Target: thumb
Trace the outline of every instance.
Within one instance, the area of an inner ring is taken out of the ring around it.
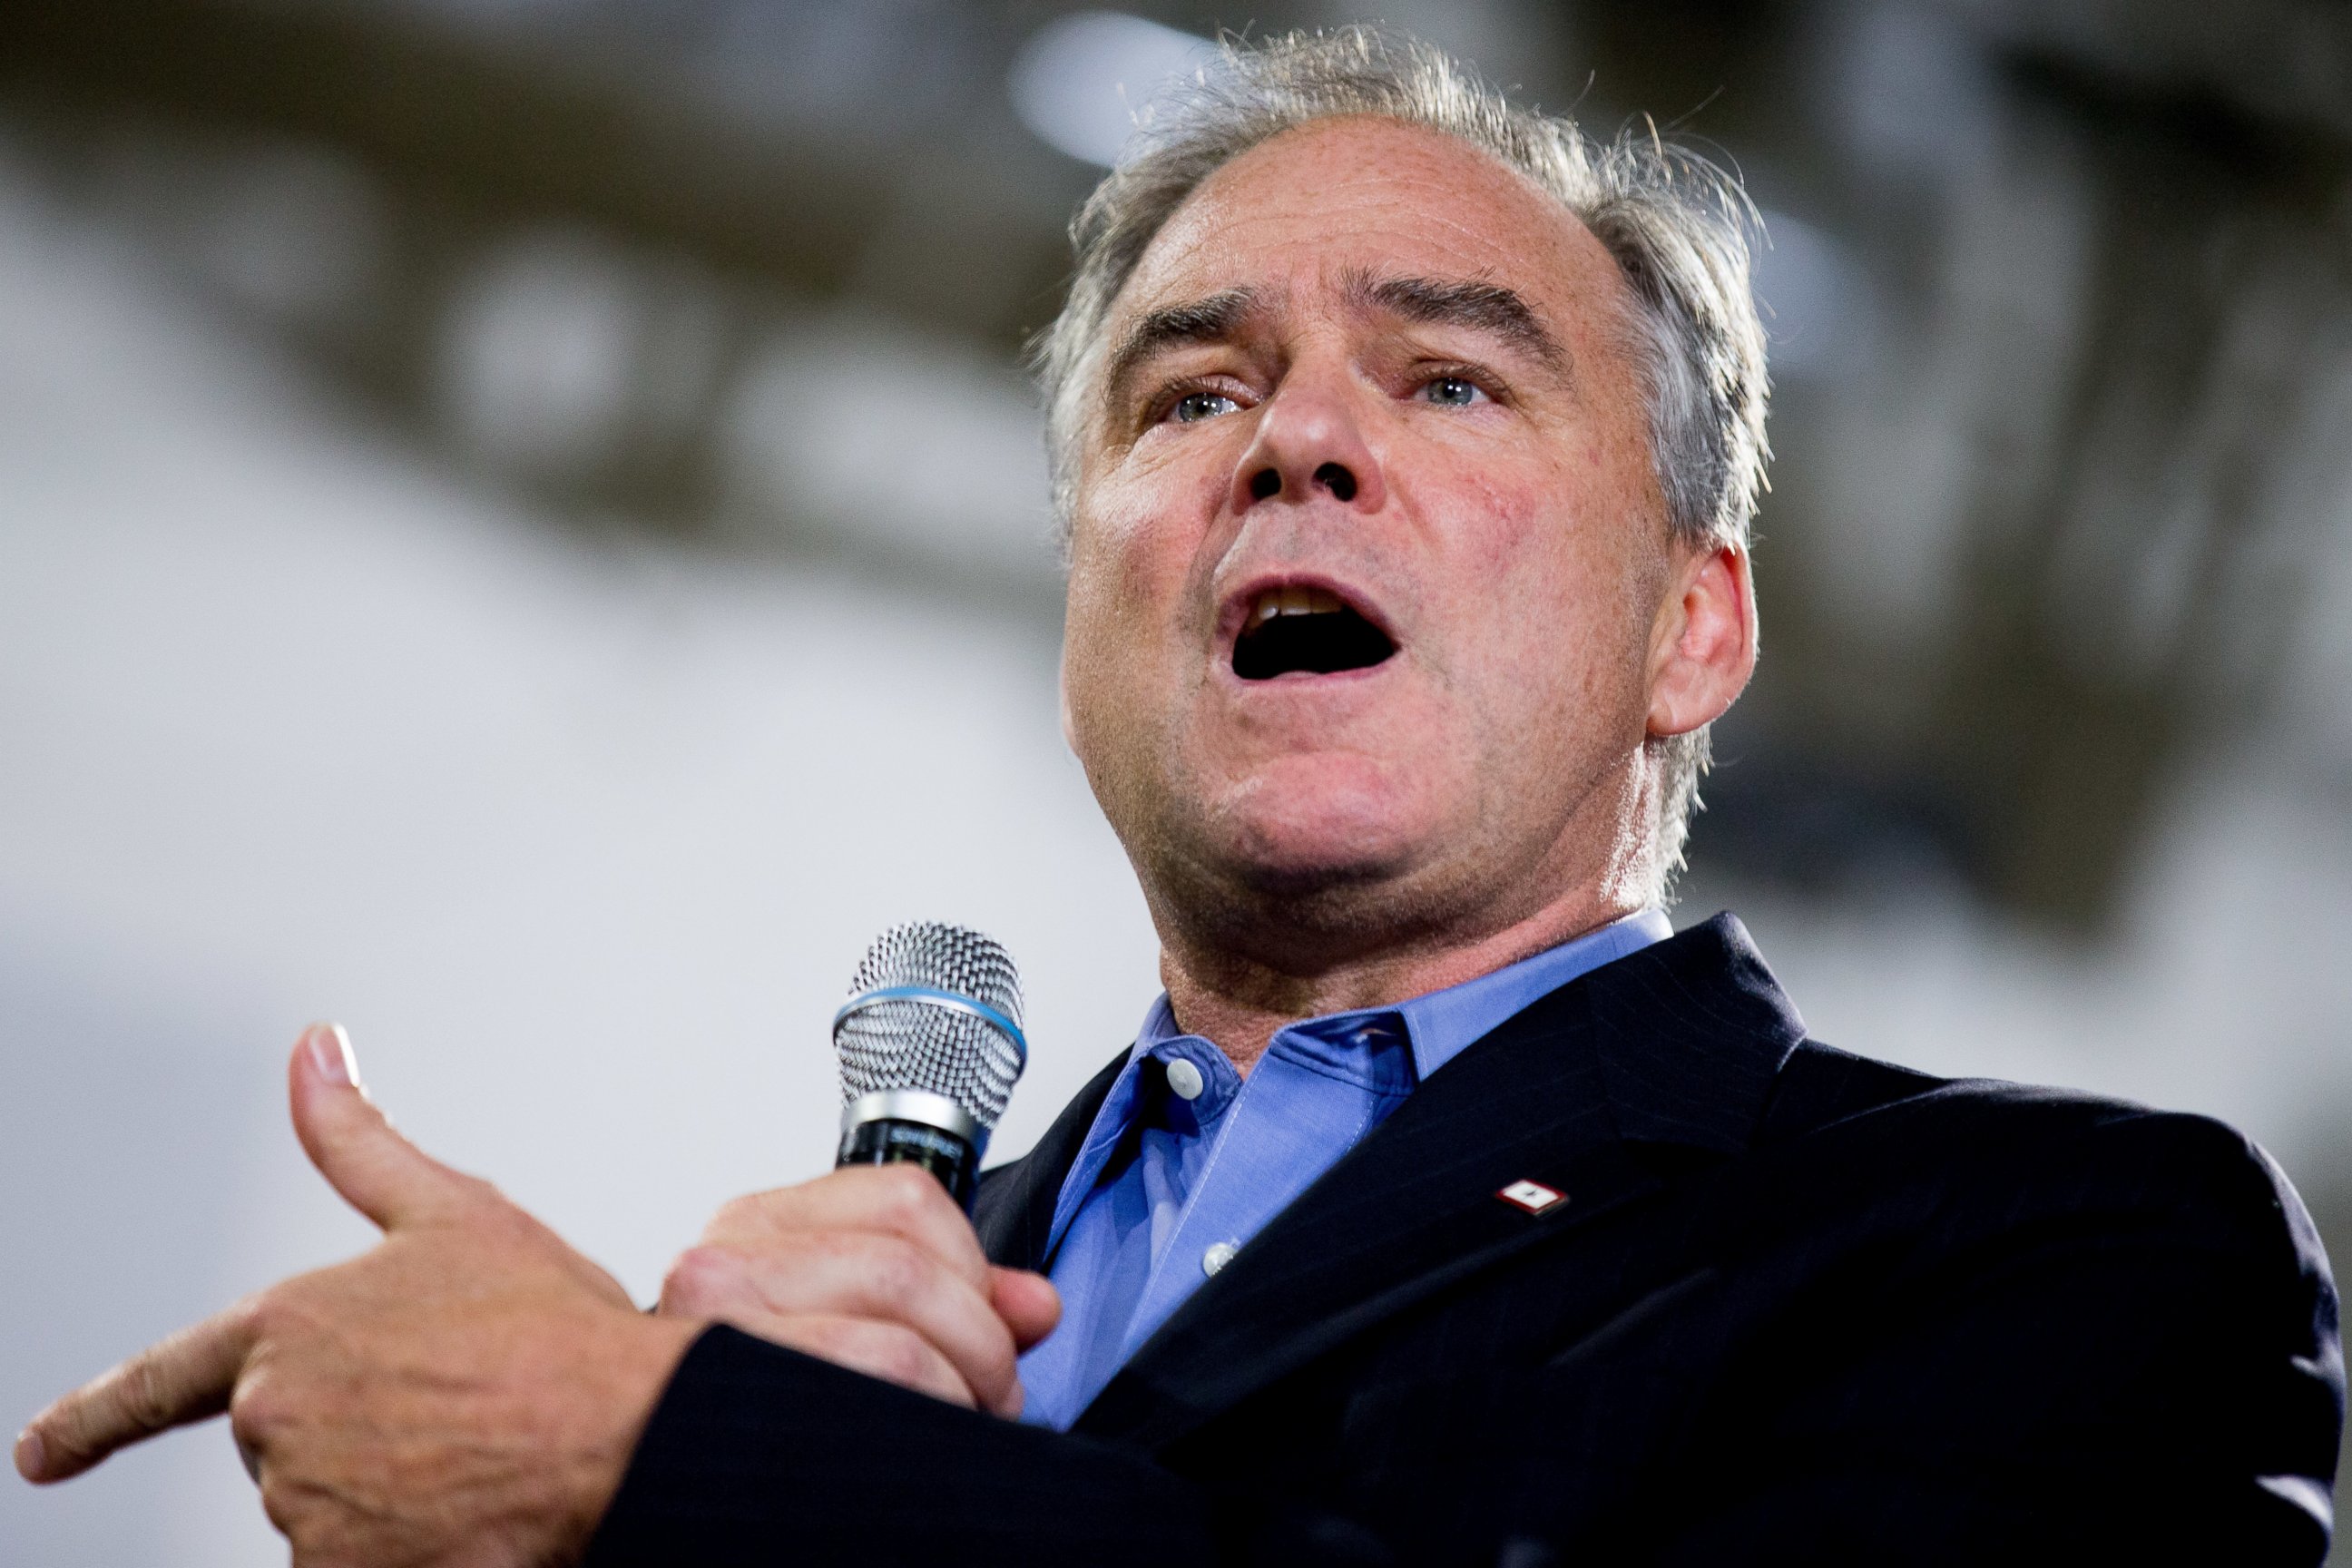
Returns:
[[[308,1027],[295,1047],[289,1065],[289,1094],[294,1131],[312,1163],[347,1202],[385,1230],[428,1222],[466,1205],[480,1184],[425,1154],[395,1131],[365,1093],[347,1035],[338,1025],[320,1024]]]
[[[1013,1334],[1018,1348],[1024,1352],[1044,1340],[1059,1322],[1061,1305],[1057,1290],[1047,1278],[1031,1271],[991,1266],[991,1295],[993,1307]]]

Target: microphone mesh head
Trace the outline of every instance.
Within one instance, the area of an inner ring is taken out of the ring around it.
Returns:
[[[996,1126],[1025,1063],[1021,1047],[983,1018],[932,1001],[908,998],[879,1001],[839,1019],[834,1029],[845,1104],[866,1094],[884,1089],[919,1089],[948,1097],[988,1130]],[[849,984],[852,1000],[886,986],[919,986],[953,994],[990,1007],[1022,1026],[1022,1002],[1016,968],[1002,944],[968,928],[920,921],[892,928],[874,940]]]

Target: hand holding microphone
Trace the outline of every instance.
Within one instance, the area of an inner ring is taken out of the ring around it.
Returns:
[[[914,1164],[845,1168],[809,1183],[735,1199],[719,1212],[697,1246],[677,1258],[664,1283],[659,1313],[721,1321],[761,1338],[941,1399],[1012,1417],[1021,1410],[1016,1356],[1048,1333],[1060,1315],[1058,1297],[1043,1276],[988,1265],[967,1219],[937,1180]]]
[[[1016,1356],[1048,1333],[1059,1317],[1058,1297],[1043,1276],[989,1265],[966,1215],[984,1146],[1026,1061],[1018,979],[1009,955],[992,939],[959,927],[920,922],[887,931],[866,952],[834,1026],[845,1100],[837,1171],[814,1182],[737,1199],[720,1210],[697,1246],[675,1261],[662,1289],[661,1313],[719,1320],[766,1339],[931,1395],[1012,1417],[1021,1407]]]

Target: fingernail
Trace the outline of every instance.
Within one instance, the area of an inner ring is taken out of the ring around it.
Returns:
[[[338,1024],[313,1025],[306,1035],[306,1042],[316,1071],[326,1082],[361,1087],[354,1054],[347,1034]]]
[[[37,1430],[27,1427],[17,1436],[14,1447],[14,1460],[21,1477],[28,1480],[39,1479],[44,1470],[46,1456],[44,1441]]]

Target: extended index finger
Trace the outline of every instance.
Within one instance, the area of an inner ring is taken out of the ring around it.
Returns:
[[[250,1303],[242,1303],[170,1336],[63,1397],[39,1414],[18,1438],[14,1457],[25,1479],[38,1483],[59,1481],[89,1469],[116,1450],[168,1429],[223,1414],[257,1337],[256,1314]]]

